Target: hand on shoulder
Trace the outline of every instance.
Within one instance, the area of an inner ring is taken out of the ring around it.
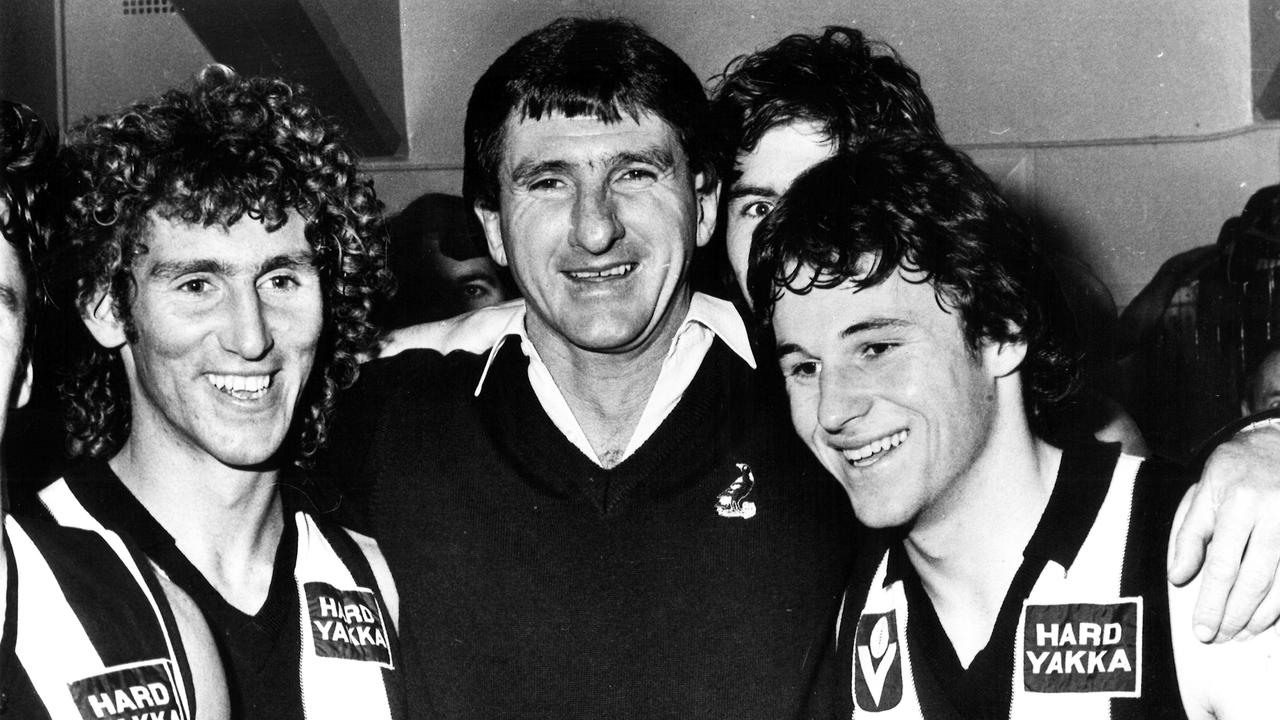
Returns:
[[[1179,688],[1189,718],[1253,718],[1274,717],[1275,707],[1280,707],[1280,634],[1271,630],[1251,635],[1247,630],[1228,642],[1203,643],[1194,635],[1192,618],[1200,591],[1203,573],[1182,586],[1168,584],[1170,621]],[[1172,555],[1172,540],[1185,518],[1194,488],[1183,499],[1174,523],[1170,546]]]
[[[411,349],[429,349],[445,354],[458,350],[478,353],[487,350],[496,342],[512,321],[524,308],[524,299],[516,299],[470,312],[448,319],[391,330],[381,339],[379,357],[389,357]]]

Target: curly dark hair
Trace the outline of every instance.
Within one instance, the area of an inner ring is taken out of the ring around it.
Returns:
[[[55,277],[70,308],[83,308],[105,290],[130,339],[136,337],[130,310],[133,264],[145,252],[152,216],[187,224],[228,228],[246,216],[275,231],[286,223],[292,210],[305,221],[305,235],[314,250],[323,285],[325,321],[313,371],[282,455],[304,465],[324,443],[337,393],[356,381],[360,355],[374,348],[377,329],[367,320],[372,306],[390,286],[384,235],[379,229],[382,208],[369,178],[361,174],[341,130],[315,107],[303,89],[276,78],[239,76],[227,66],[210,65],[198,73],[191,88],[170,90],[157,99],[84,121],[72,132],[65,155],[69,183],[68,232],[42,263]],[[119,353],[87,342],[85,356],[78,359],[61,390],[68,406],[68,448],[74,456],[111,457],[130,433],[130,397]]]
[[[932,103],[924,92],[919,75],[903,62],[895,50],[884,42],[867,39],[860,30],[830,25],[820,35],[792,34],[766,49],[734,58],[713,82],[711,91],[713,115],[728,150],[737,155],[751,151],[764,134],[775,127],[799,121],[815,123],[838,148],[847,148],[858,139],[881,134],[917,134],[941,140]]]
[[[958,310],[966,342],[976,351],[983,341],[1025,342],[1028,351],[1021,367],[1024,397],[1033,423],[1072,394],[1078,384],[1078,342],[1059,284],[1030,228],[999,193],[993,182],[963,153],[939,142],[913,136],[872,138],[804,172],[754,234],[748,282],[757,317],[767,326],[777,300],[786,292],[802,293],[852,282],[855,288],[875,287],[900,269],[919,273],[932,285],[941,308]],[[805,267],[816,271],[806,282]]]
[[[619,18],[561,18],[521,38],[502,54],[477,81],[469,100],[464,128],[465,144],[464,195],[469,203],[496,210],[499,191],[498,167],[502,156],[505,125],[509,117],[539,119],[552,112],[571,117],[590,116],[607,123],[617,122],[625,115],[635,119],[648,112],[668,123],[678,135],[693,173],[703,173],[702,191],[714,187],[720,166],[707,97],[696,75],[680,57],[633,22]]]
[[[0,99],[0,219],[0,233],[15,250],[24,275],[29,281],[33,281],[32,258],[39,248],[46,246],[52,231],[53,221],[58,214],[51,187],[57,155],[57,142],[41,119],[28,106]],[[35,288],[28,282],[28,297],[24,299],[27,325],[20,357],[20,367],[25,366],[30,354],[33,313],[29,311]]]

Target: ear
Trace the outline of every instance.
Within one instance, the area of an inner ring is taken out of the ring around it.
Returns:
[[[697,173],[694,178],[694,185],[697,195],[698,215],[696,233],[696,247],[704,247],[710,240],[716,227],[719,205],[719,196],[722,184],[718,181],[704,191],[697,189],[703,187],[706,180],[705,173]]]
[[[509,266],[502,235],[500,211],[485,208],[476,203],[473,209],[480,222],[486,237],[488,248],[491,256],[498,265],[505,267]]]
[[[25,406],[30,399],[33,385],[33,376],[34,370],[32,362],[28,360],[25,367],[22,372],[22,377],[21,384],[17,392],[14,407],[19,408]]]
[[[127,340],[123,322],[117,315],[111,294],[104,289],[99,289],[81,309],[81,317],[86,327],[100,345],[107,349],[114,349],[123,346]]]
[[[988,371],[993,377],[998,378],[1010,376],[1019,369],[1026,356],[1027,350],[1027,344],[1022,341],[1013,341],[1001,342],[988,340],[984,342],[982,353],[984,364]]]

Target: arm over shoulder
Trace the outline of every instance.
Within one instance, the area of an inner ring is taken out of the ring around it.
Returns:
[[[379,357],[389,357],[411,349],[429,349],[445,354],[459,350],[475,353],[483,352],[493,345],[507,329],[513,318],[524,310],[524,299],[518,299],[477,310],[449,319],[401,328],[388,332],[380,342]]]

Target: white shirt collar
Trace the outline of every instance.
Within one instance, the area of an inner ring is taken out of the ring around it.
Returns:
[[[691,300],[689,311],[663,359],[659,375],[632,435],[617,462],[631,456],[657,429],[676,406],[691,383],[716,337],[720,338],[751,367],[756,367],[744,323],[731,303],[696,293]],[[525,326],[526,308],[514,308],[505,329],[491,347],[484,370],[475,390],[478,397],[498,351],[508,337],[519,337],[521,350],[529,359],[527,374],[532,390],[549,418],[569,441],[596,464],[603,465],[546,366],[529,340]]]
[[[677,345],[677,340],[684,334],[692,322],[707,328],[754,370],[757,366],[751,346],[747,329],[737,310],[731,302],[696,291],[692,296],[688,313],[665,357],[669,358]],[[474,396],[479,396],[496,355],[508,338],[517,337],[526,356],[541,361],[526,332],[525,321],[527,306],[522,303],[511,307],[512,314],[491,345],[484,369],[474,391]]]

